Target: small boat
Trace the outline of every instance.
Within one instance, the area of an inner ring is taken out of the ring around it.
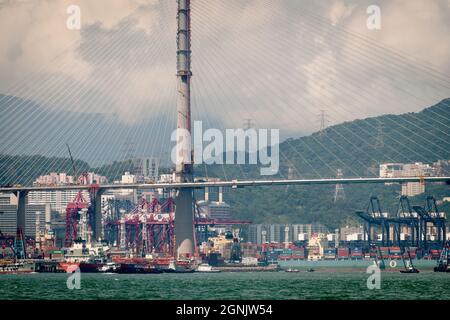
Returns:
[[[219,270],[215,269],[211,266],[209,264],[203,263],[198,266],[195,271],[198,272],[204,272],[213,273],[222,272]]]
[[[401,273],[419,273],[419,270],[414,267],[411,266],[409,267],[404,270],[400,270]]]
[[[308,272],[314,272],[316,271],[312,268],[311,268],[306,271]]]
[[[299,269],[289,268],[284,270],[286,271],[284,272],[288,272],[297,273],[301,271]]]
[[[409,250],[407,251],[408,255],[408,263],[406,263],[405,259],[403,254],[402,253],[402,258],[405,268],[404,270],[400,270],[401,273],[419,273],[419,270],[414,267],[412,261],[410,254],[410,252]]]
[[[117,265],[113,262],[109,262],[103,265],[99,268],[99,272],[106,273],[113,273],[117,271]]]
[[[280,267],[276,264],[272,264],[264,266],[256,266],[237,264],[226,264],[228,265],[217,267],[216,268],[216,269],[221,271],[228,272],[275,272],[280,270]]]
[[[434,267],[434,272],[445,272],[449,273],[450,271],[450,241],[447,241],[443,248],[441,252],[441,254],[436,267]]]
[[[445,272],[450,273],[450,266],[448,265],[439,264],[437,267],[434,267],[434,272]]]

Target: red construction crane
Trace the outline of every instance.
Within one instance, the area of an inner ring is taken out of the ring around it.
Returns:
[[[65,242],[65,246],[68,247],[72,246],[73,241],[77,239],[77,234],[78,216],[80,210],[88,208],[88,202],[84,199],[81,190],[76,195],[73,201],[68,204],[66,210],[66,225]]]

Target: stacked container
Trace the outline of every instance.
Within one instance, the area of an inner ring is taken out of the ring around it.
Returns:
[[[351,258],[354,259],[362,259],[362,249],[357,247],[355,248],[353,248],[351,252]]]
[[[338,247],[338,259],[342,260],[343,259],[348,259],[349,257],[349,248],[344,247],[340,247],[339,249]]]
[[[298,249],[294,249],[292,253],[292,259],[295,260],[304,260],[305,258],[305,249],[303,248],[296,248]]]
[[[441,250],[430,250],[430,255],[432,259],[439,259],[439,258],[441,254]]]
[[[326,248],[328,249],[324,249],[324,259],[329,260],[335,260],[336,258],[336,254],[337,250],[334,248]]]
[[[389,257],[389,247],[380,247],[380,250],[379,248],[382,258],[384,259]]]
[[[390,247],[389,250],[389,258],[392,259],[400,259],[402,258],[401,254],[401,250],[400,247]]]

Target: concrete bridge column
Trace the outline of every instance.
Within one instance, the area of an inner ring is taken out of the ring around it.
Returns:
[[[194,252],[194,238],[193,205],[193,190],[189,188],[182,188],[178,190],[177,195],[175,201],[176,208],[175,215],[175,231],[176,239],[177,257],[186,257],[191,256]]]
[[[25,225],[26,205],[26,197],[28,193],[27,191],[18,191],[17,190],[16,195],[18,199],[17,216],[17,226],[18,230],[20,228],[23,232],[25,229]]]
[[[26,199],[28,192],[26,191],[16,191],[16,195],[18,199],[17,212],[17,220],[16,239],[15,244],[16,256],[20,259],[25,259],[26,257],[25,231],[26,223]]]
[[[93,238],[96,242],[97,241],[102,238],[102,209],[101,196],[105,193],[105,189],[98,188],[96,189],[94,188],[91,192],[92,213],[93,213],[92,225],[91,226],[93,234]]]

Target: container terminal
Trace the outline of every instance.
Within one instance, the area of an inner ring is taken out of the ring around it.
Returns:
[[[165,198],[149,200],[143,198],[132,208],[122,203],[116,203],[112,212],[103,219],[103,239],[95,241],[92,237],[90,218],[91,206],[80,191],[66,209],[64,239],[59,239],[53,230],[47,230],[34,238],[26,237],[21,233],[15,236],[0,234],[0,273],[43,272],[72,272],[77,269],[83,272],[148,273],[227,272],[297,270],[348,268],[366,268],[374,263],[387,270],[414,268],[448,272],[450,254],[445,213],[440,212],[433,197],[428,197],[424,206],[411,205],[407,197],[400,197],[398,212],[393,215],[382,211],[379,199],[372,196],[365,211],[355,211],[355,216],[361,219],[364,227],[363,238],[352,241],[340,241],[339,237],[329,238],[325,233],[313,233],[309,239],[290,242],[270,242],[263,238],[261,244],[245,242],[240,234],[245,228],[251,225],[251,221],[224,219],[212,219],[200,214],[200,209],[196,205],[195,226],[195,255],[177,257],[174,232],[175,218],[175,203],[170,194]]]
[[[110,215],[102,215],[101,198],[107,188],[100,188],[102,182],[94,182],[83,191],[92,193],[91,201],[80,191],[67,206],[65,213],[64,238],[62,243],[53,229],[46,227],[44,232],[39,229],[32,238],[26,235],[26,199],[28,191],[20,186],[3,188],[16,191],[18,199],[15,235],[0,233],[0,273],[37,272],[72,272],[78,269],[82,272],[153,273],[168,272],[172,273],[234,271],[273,271],[284,268],[335,266],[361,267],[376,263],[381,266],[389,265],[392,269],[401,261],[417,267],[434,266],[436,271],[448,271],[448,251],[446,216],[438,210],[434,198],[428,198],[425,206],[411,206],[406,198],[401,199],[402,208],[395,216],[382,211],[377,198],[371,198],[367,210],[354,212],[364,225],[363,239],[349,244],[338,240],[330,241],[322,233],[314,233],[307,241],[247,243],[241,240],[240,232],[250,221],[204,218],[199,213],[199,207],[194,197],[194,167],[187,155],[192,154],[191,146],[185,138],[178,148],[174,182],[185,186],[173,194],[136,201],[131,208],[117,206]],[[191,133],[191,21],[189,0],[177,0],[177,130]],[[359,183],[374,183],[373,179],[355,179]],[[443,179],[438,177],[420,177],[420,181]],[[404,182],[413,178],[403,177],[392,179]],[[257,184],[253,182],[239,182],[240,186]],[[234,180],[229,182],[232,187],[238,187],[238,182]],[[75,178],[76,169],[69,149]],[[338,186],[343,180],[341,171]],[[259,186],[268,182],[260,181]]]

